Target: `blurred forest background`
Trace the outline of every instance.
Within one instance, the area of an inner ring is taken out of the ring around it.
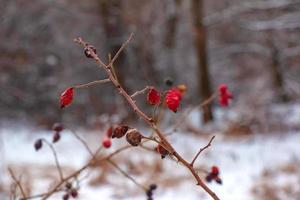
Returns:
[[[12,168],[23,182],[29,194],[37,194],[50,188],[57,179],[57,172],[50,149],[45,148],[36,153],[32,144],[39,138],[51,139],[53,132],[49,129],[54,122],[62,122],[65,128],[60,142],[55,146],[64,171],[68,173],[81,168],[91,157],[72,135],[74,129],[96,150],[110,125],[121,123],[134,127],[146,134],[151,133],[136,117],[123,99],[109,83],[76,90],[73,104],[62,111],[59,106],[59,95],[68,87],[106,78],[105,73],[98,68],[92,59],[87,59],[82,48],[73,42],[74,38],[81,37],[95,47],[102,59],[108,62],[109,52],[113,55],[130,34],[135,33],[132,41],[114,64],[121,83],[130,94],[152,84],[161,91],[167,90],[166,80],[173,80],[174,85],[185,84],[187,89],[177,114],[168,111],[160,126],[172,144],[188,160],[192,160],[196,152],[207,144],[212,134],[216,136],[211,148],[203,153],[197,166],[205,172],[201,174],[203,178],[212,165],[220,166],[223,184],[207,183],[222,199],[239,200],[299,200],[300,192],[300,55],[300,0],[0,0],[0,170],[0,199],[9,200],[12,180],[7,168]],[[122,168],[145,185],[154,182],[158,184],[158,189],[155,193],[155,200],[210,199],[178,163],[170,159],[161,160],[153,144],[149,144],[150,153],[145,153],[143,148],[135,148],[115,158]],[[91,200],[106,199],[140,200],[145,198],[144,191],[140,191],[110,166],[100,162],[91,167],[91,176],[82,182],[79,199]],[[221,108],[217,99],[202,112],[195,110],[185,117],[176,131],[170,130],[181,114],[211,96],[222,82],[227,85],[234,98],[228,108]],[[137,98],[138,104],[147,115],[152,111],[146,103],[145,94]],[[126,140],[114,140],[111,148],[103,153],[120,148]],[[62,199],[59,194],[52,199]]]
[[[169,77],[177,84],[183,83],[189,86],[184,105],[192,105],[207,97],[221,83],[227,83],[235,96],[234,104],[240,114],[253,123],[259,117],[269,118],[271,105],[275,103],[298,102],[300,93],[300,0],[257,0],[253,1],[241,0],[162,0],[88,0],[84,1],[72,0],[0,0],[0,11],[1,15],[0,26],[0,114],[2,119],[16,119],[32,121],[38,124],[49,125],[56,121],[67,120],[93,126],[98,123],[100,115],[122,113],[122,117],[127,118],[132,115],[121,111],[128,108],[109,85],[92,87],[77,93],[75,102],[68,112],[62,112],[58,105],[58,96],[67,87],[105,77],[92,61],[86,59],[81,49],[73,42],[74,38],[80,36],[95,46],[102,58],[108,58],[108,52],[114,54],[131,32],[135,33],[134,39],[116,63],[117,72],[126,89],[131,92],[142,89],[144,85],[154,85],[162,89],[166,88],[164,80]],[[208,68],[203,70],[203,64]]]

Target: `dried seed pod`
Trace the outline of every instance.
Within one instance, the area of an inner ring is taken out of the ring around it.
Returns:
[[[67,190],[68,188],[68,190],[72,188],[72,184],[69,182],[67,182],[65,186]]]
[[[142,137],[142,135],[135,129],[131,129],[127,132],[126,137],[127,142],[133,146],[137,146],[141,143]]]
[[[221,178],[217,176],[216,178],[215,176],[215,180],[218,184],[222,184],[222,179]]]
[[[35,141],[34,146],[35,150],[37,151],[41,149],[43,145],[42,139],[39,139]]]
[[[113,127],[111,126],[107,129],[106,134],[106,136],[109,138],[111,138],[113,133]]]
[[[52,131],[53,130],[57,132],[61,132],[63,129],[63,125],[60,123],[54,123],[52,127]]]
[[[205,178],[206,182],[208,182],[208,183],[212,181],[213,177],[210,175],[212,174],[208,174]]]
[[[93,58],[92,53],[92,51],[95,55],[96,53],[96,48],[95,47],[91,45],[87,45],[84,49],[84,52],[87,58]]]
[[[64,200],[68,200],[69,198],[69,194],[64,194],[62,198]]]
[[[169,153],[162,145],[158,145],[156,148],[156,150],[160,155],[161,153],[161,157],[162,159],[166,157]]]
[[[52,140],[53,143],[55,143],[59,141],[60,139],[60,133],[59,132],[55,132],[53,135]]]
[[[169,77],[167,77],[164,81],[167,86],[169,87],[173,86],[173,80]]]
[[[73,198],[79,197],[78,196],[78,191],[76,189],[72,189],[70,193]]]
[[[157,189],[157,185],[156,184],[152,184],[149,186],[150,190],[156,190]]]
[[[119,125],[115,127],[112,134],[112,138],[120,138],[124,136],[128,130],[130,128],[127,126],[123,126]]]

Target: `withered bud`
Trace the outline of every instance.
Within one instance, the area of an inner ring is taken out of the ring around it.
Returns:
[[[166,157],[169,153],[162,145],[158,145],[156,148],[156,150],[160,155],[161,153],[161,157],[162,159]]]
[[[141,143],[142,137],[142,135],[135,129],[131,129],[127,131],[126,138],[127,142],[133,146],[137,146]]]
[[[222,184],[222,179],[220,177],[216,177],[215,180],[218,184]]]
[[[52,140],[53,143],[55,143],[59,141],[60,139],[60,133],[59,132],[55,132],[53,135]]]
[[[65,186],[67,190],[68,188],[68,190],[72,188],[72,184],[69,182],[67,182]]]
[[[39,139],[35,141],[34,146],[35,150],[37,151],[41,149],[43,145],[42,139]]]
[[[72,189],[70,193],[73,198],[79,197],[78,196],[78,191],[76,189]]]
[[[63,125],[60,123],[54,123],[52,127],[52,131],[53,130],[57,132],[61,132],[63,129]]]
[[[68,200],[69,198],[69,194],[64,194],[62,199],[64,200]]]
[[[117,125],[113,130],[112,136],[110,137],[115,138],[121,138],[125,135],[129,128],[128,126],[121,125]]]
[[[91,45],[87,45],[84,49],[84,52],[87,58],[93,58],[92,53],[92,51],[95,55],[96,53],[96,48],[95,47]]]

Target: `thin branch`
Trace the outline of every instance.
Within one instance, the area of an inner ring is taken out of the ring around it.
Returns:
[[[85,140],[82,139],[75,131],[70,129],[72,134],[74,135],[76,139],[80,141],[86,149],[93,159],[94,155],[92,151],[89,147]]]
[[[85,88],[98,84],[101,84],[110,82],[110,80],[108,79],[104,79],[102,80],[98,80],[94,81],[84,84],[74,86],[74,88],[78,89]]]
[[[202,107],[202,108],[212,103],[213,101],[217,96],[217,92],[213,93],[215,94],[212,94],[210,98],[209,98],[197,105],[189,108],[178,117],[175,123],[175,124],[171,130],[172,131],[169,131],[170,134],[174,132],[178,128],[186,121],[190,113],[197,108]]]
[[[14,181],[16,185],[17,185],[20,190],[24,200],[25,198],[26,200],[26,195],[24,190],[20,182],[16,177],[12,169],[10,168],[8,168],[8,170],[10,174],[10,175]]]
[[[116,169],[127,178],[130,180],[136,185],[142,189],[142,190],[147,191],[147,188],[141,184],[139,183],[132,177],[126,172],[121,168],[113,161],[110,159],[105,160],[112,165]]]
[[[35,196],[40,196],[44,197],[40,200],[46,200],[56,192],[59,191],[60,187],[66,182],[75,177],[76,177],[82,172],[91,166],[95,161],[95,159],[102,148],[100,146],[95,152],[93,155],[93,158],[89,160],[86,164],[77,170],[66,177],[58,183],[49,191],[47,193],[34,195]],[[98,161],[104,161],[107,159],[109,159],[121,152],[132,147],[133,146],[128,145],[121,148],[120,148],[108,155],[99,159]],[[29,197],[26,199],[32,198],[32,197],[33,196]]]
[[[107,67],[110,68],[110,66],[112,66],[115,61],[119,56],[120,54],[131,41],[133,39],[133,35],[135,34],[131,33],[129,37],[122,45],[119,49],[118,51],[113,58],[110,63]]]
[[[47,141],[48,140],[42,139],[43,141],[44,142],[49,146],[53,154],[55,161],[57,169],[59,173],[60,180],[64,180],[62,170],[58,160],[57,153],[52,144]]]
[[[144,89],[137,91],[130,96],[131,98],[135,98],[137,96],[145,93],[149,88],[149,86],[146,86]]]
[[[200,149],[190,164],[192,166],[193,166],[195,162],[201,153],[206,149],[211,146],[212,141],[214,140],[215,136],[213,136],[210,140],[209,142],[205,147],[201,148]]]

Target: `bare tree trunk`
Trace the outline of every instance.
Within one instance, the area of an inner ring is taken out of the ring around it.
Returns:
[[[106,37],[106,39],[107,43],[106,43],[108,51],[112,54],[112,56],[115,54],[122,44],[124,31],[124,27],[121,14],[122,14],[122,1],[118,0],[99,0],[100,14],[103,22],[103,26]],[[118,79],[124,88],[128,89],[125,84],[124,79],[122,75],[125,73],[125,68],[124,70],[125,65],[126,57],[124,53],[122,53],[118,58],[115,63],[115,70],[118,76]]]
[[[176,40],[177,28],[179,19],[180,9],[182,1],[180,0],[172,0],[171,4],[169,1],[165,1],[165,9],[167,14],[166,25],[166,31],[164,35],[164,44],[166,48],[167,52],[166,58],[167,60],[167,66],[171,68],[175,66],[175,55]],[[168,76],[172,76],[171,77],[176,79],[176,72],[173,70],[169,69],[168,72]]]
[[[195,36],[194,34],[195,45],[197,53],[198,63],[198,77],[199,93],[201,97],[202,101],[208,98],[212,95],[210,79],[208,64],[207,60],[207,42],[206,31],[205,27],[203,23],[203,0],[192,0],[192,14],[194,26]],[[211,105],[209,105],[203,109],[203,122],[206,123],[213,120],[213,116],[212,109]]]
[[[275,90],[277,99],[282,102],[287,102],[289,99],[284,89],[283,73],[282,73],[280,65],[281,65],[280,58],[280,53],[278,47],[272,43],[271,44],[271,63],[270,68],[271,74],[273,81],[273,86]]]

